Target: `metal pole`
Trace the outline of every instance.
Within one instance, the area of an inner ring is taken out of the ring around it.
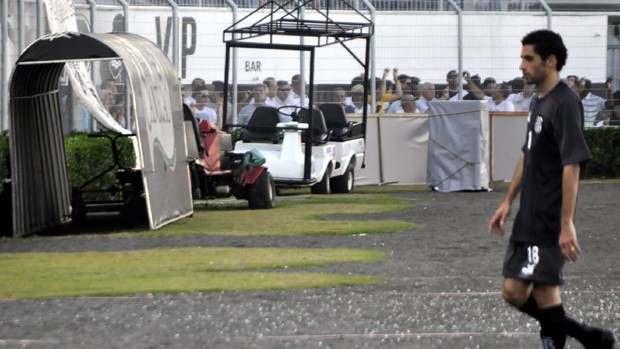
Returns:
[[[300,106],[304,108],[305,84],[305,51],[301,50],[300,53]],[[305,16],[305,6],[303,5],[304,1],[300,0],[299,17],[302,21]],[[304,36],[300,36],[300,46],[304,46],[305,42]],[[311,105],[309,105],[309,109],[311,114]],[[310,120],[312,119],[310,115]]]
[[[123,9],[123,16],[124,14],[123,23],[123,28],[125,32],[129,32],[129,19],[128,21],[129,13],[129,3],[125,0],[116,0],[122,5]]]
[[[134,116],[132,114],[132,109],[130,106],[130,98],[131,98],[129,82],[127,70],[123,68],[124,91],[125,99],[125,119],[127,125],[131,125],[131,121]],[[123,8],[123,32],[129,32],[129,3],[125,0],[116,0],[121,4]]]
[[[222,118],[223,130],[228,132],[228,121],[226,117],[228,110],[228,96],[230,61],[230,44],[226,42],[225,61],[224,78],[223,95]],[[235,120],[231,120],[232,124],[236,124],[236,118],[233,119]],[[234,104],[236,107],[236,98],[234,100]],[[236,91],[234,96],[236,97]],[[233,110],[237,110],[234,107]]]
[[[20,55],[24,48],[25,42],[25,30],[24,11],[25,13],[24,6],[24,0],[19,0],[18,3],[18,24],[19,28],[18,33],[18,55],[19,53]]]
[[[88,3],[90,7],[90,32],[93,33],[94,31],[94,26],[96,22],[96,4],[94,0],[86,0]]]
[[[371,88],[371,100],[374,102],[370,104],[375,108],[376,86],[375,82],[376,62],[376,52],[375,37],[373,34],[370,39],[370,47],[369,45],[370,53],[370,58],[369,67],[366,69],[370,71],[370,77],[365,76],[366,79],[370,78],[370,81],[372,81],[370,88]],[[374,6],[367,0],[361,0],[368,9],[370,13],[370,17],[373,24],[376,23],[376,10]]]
[[[313,114],[313,93],[315,61],[315,50],[313,47],[310,52],[310,73],[309,96],[308,117],[308,129],[306,132],[305,153],[304,166],[304,180],[309,180],[311,174],[312,142],[314,133],[313,130],[314,119]],[[300,101],[303,108],[303,97],[304,85],[302,82],[301,89],[302,93]],[[328,175],[328,172],[325,172],[323,176]]]
[[[1,55],[0,74],[1,78],[0,85],[1,88],[0,93],[0,131],[3,131],[8,128],[8,102],[7,98],[9,89],[8,86],[9,82],[7,77],[8,69],[8,28],[7,30],[8,22],[8,0],[2,0],[0,3],[1,7],[2,5],[0,30],[1,40]]]
[[[37,36],[38,38],[42,36],[43,36],[43,11],[42,9],[43,5],[43,1],[41,0],[37,0],[36,4],[37,6],[36,17],[37,15],[37,25],[36,30]]]
[[[454,8],[458,16],[458,72],[459,86],[458,99],[460,100],[462,99],[463,83],[463,53],[464,49],[463,47],[464,43],[463,34],[463,12],[461,8],[452,0],[447,0],[450,5]]]
[[[548,30],[552,30],[552,16],[553,16],[552,12],[553,12],[549,5],[547,4],[545,0],[539,0],[540,3],[543,8],[547,14],[547,28]]]
[[[232,99],[231,105],[233,106],[232,111],[232,118],[231,123],[236,125],[237,119],[237,112],[238,112],[236,107],[238,102],[237,98],[238,93],[237,60],[238,59],[237,52],[237,48],[233,46],[232,51],[232,77],[233,83],[231,95]],[[236,24],[238,20],[238,7],[234,1],[230,0],[226,0],[227,3],[232,10],[234,29],[236,29]],[[222,118],[227,119],[228,114],[226,105],[224,105],[223,113]],[[233,34],[233,38],[234,40],[237,34]],[[225,94],[225,102],[227,97]],[[227,74],[228,70],[224,73]],[[227,61],[228,64],[228,58]]]
[[[93,33],[94,31],[94,27],[96,22],[95,8],[96,4],[94,0],[86,0],[88,3],[90,7],[90,32]],[[96,76],[94,65],[91,64],[90,74],[91,80],[94,83]],[[126,105],[128,105],[127,99],[129,94],[128,93],[125,88],[125,93]],[[130,116],[130,115],[126,110],[126,120],[128,120]],[[95,120],[92,121],[91,125],[95,125]],[[109,60],[105,63],[109,64]],[[104,64],[101,61],[100,64]],[[127,107],[126,109],[131,109]]]

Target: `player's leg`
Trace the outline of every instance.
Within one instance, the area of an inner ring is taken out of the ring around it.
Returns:
[[[586,349],[612,349],[615,342],[614,334],[608,330],[590,326],[578,320],[569,314],[566,314],[567,334],[568,335],[576,339],[583,344]]]
[[[530,296],[531,292],[531,282],[521,277],[520,276],[521,271],[528,258],[525,249],[524,244],[510,241],[505,255],[503,266],[503,272],[504,280],[502,294],[505,301],[517,308],[521,308],[526,302]]]
[[[566,340],[566,322],[564,310],[562,306],[559,294],[559,286],[536,286],[532,287],[530,283],[521,280],[510,278],[505,278],[503,288],[502,295],[505,300],[519,310],[529,315],[539,321],[541,328],[540,333],[543,349],[548,348],[552,348],[556,349],[563,348]]]
[[[520,310],[527,303],[529,303],[529,299],[532,298],[531,293],[531,283],[509,277],[505,277],[503,285],[502,294],[503,299],[508,303]],[[536,318],[535,314],[531,314],[525,310],[524,312],[527,314],[535,318]],[[527,308],[533,308],[530,304]],[[534,308],[537,310],[537,307]],[[535,300],[534,305],[535,307]]]
[[[537,317],[540,323],[541,329],[540,334],[543,348],[552,348],[557,349],[564,348],[567,334],[567,323],[565,313],[560,296],[560,285],[554,285],[534,284],[532,294],[538,306]]]
[[[590,326],[576,319],[569,314],[565,313],[566,331],[567,335],[574,338],[583,344],[586,349],[612,349],[615,342],[613,334],[611,331]],[[506,278],[504,281],[503,296],[506,301],[522,312],[534,318],[540,322],[541,319],[544,314],[539,307],[533,293],[530,289],[530,285],[520,280]],[[552,301],[551,304],[557,303],[557,301]],[[525,301],[523,297],[527,297]]]
[[[545,331],[543,323],[549,322],[551,326],[564,326],[566,335],[573,337],[583,344],[586,349],[612,349],[615,341],[613,334],[609,331],[589,326],[566,314],[563,308],[560,295],[560,285],[564,283],[561,274],[564,263],[564,259],[559,248],[555,246],[544,246],[533,248],[536,246],[528,246],[527,249],[532,252],[537,251],[537,257],[533,256],[537,261],[532,279],[534,286],[531,297],[523,303],[520,310],[539,320],[543,331]],[[564,320],[559,320],[560,314],[564,314]]]
[[[566,340],[566,320],[559,293],[559,286],[562,282],[561,271],[563,264],[563,258],[558,247],[537,246],[511,241],[507,250],[503,268],[504,281],[503,294],[504,299],[521,311],[531,316],[539,321],[541,328],[541,338],[544,348],[563,348]]]

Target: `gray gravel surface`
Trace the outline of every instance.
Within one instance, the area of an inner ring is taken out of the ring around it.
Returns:
[[[388,257],[380,263],[343,264],[303,269],[310,271],[378,275],[386,280],[381,285],[285,291],[166,294],[153,294],[128,297],[67,298],[29,301],[0,301],[0,347],[15,348],[399,348],[502,348],[507,349],[540,348],[537,323],[505,305],[501,298],[501,265],[507,238],[492,237],[485,231],[488,220],[507,191],[502,187],[491,192],[470,192],[448,193],[426,192],[393,194],[414,199],[410,209],[402,212],[372,215],[368,218],[399,218],[422,224],[419,228],[410,231],[352,236],[270,236],[248,237],[204,236],[153,238],[104,235],[95,238],[82,236],[61,236],[38,239],[5,239],[0,242],[0,253],[27,252],[109,251],[182,246],[295,247],[317,248],[328,247],[345,247],[384,250]],[[565,308],[576,316],[596,325],[612,329],[616,334],[620,334],[620,244],[618,235],[620,184],[586,183],[581,185],[576,223],[583,254],[581,261],[564,268],[568,284],[563,288]],[[572,338],[566,348],[582,348]]]

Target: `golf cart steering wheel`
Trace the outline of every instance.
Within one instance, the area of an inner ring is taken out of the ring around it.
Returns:
[[[306,108],[294,105],[284,105],[277,108],[278,112],[282,115],[291,117],[293,121],[299,121],[299,111]]]

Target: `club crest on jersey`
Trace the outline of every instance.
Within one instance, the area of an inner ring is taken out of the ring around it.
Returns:
[[[540,115],[536,117],[535,125],[534,126],[534,130],[536,134],[538,134],[542,131],[542,127],[543,119]]]

